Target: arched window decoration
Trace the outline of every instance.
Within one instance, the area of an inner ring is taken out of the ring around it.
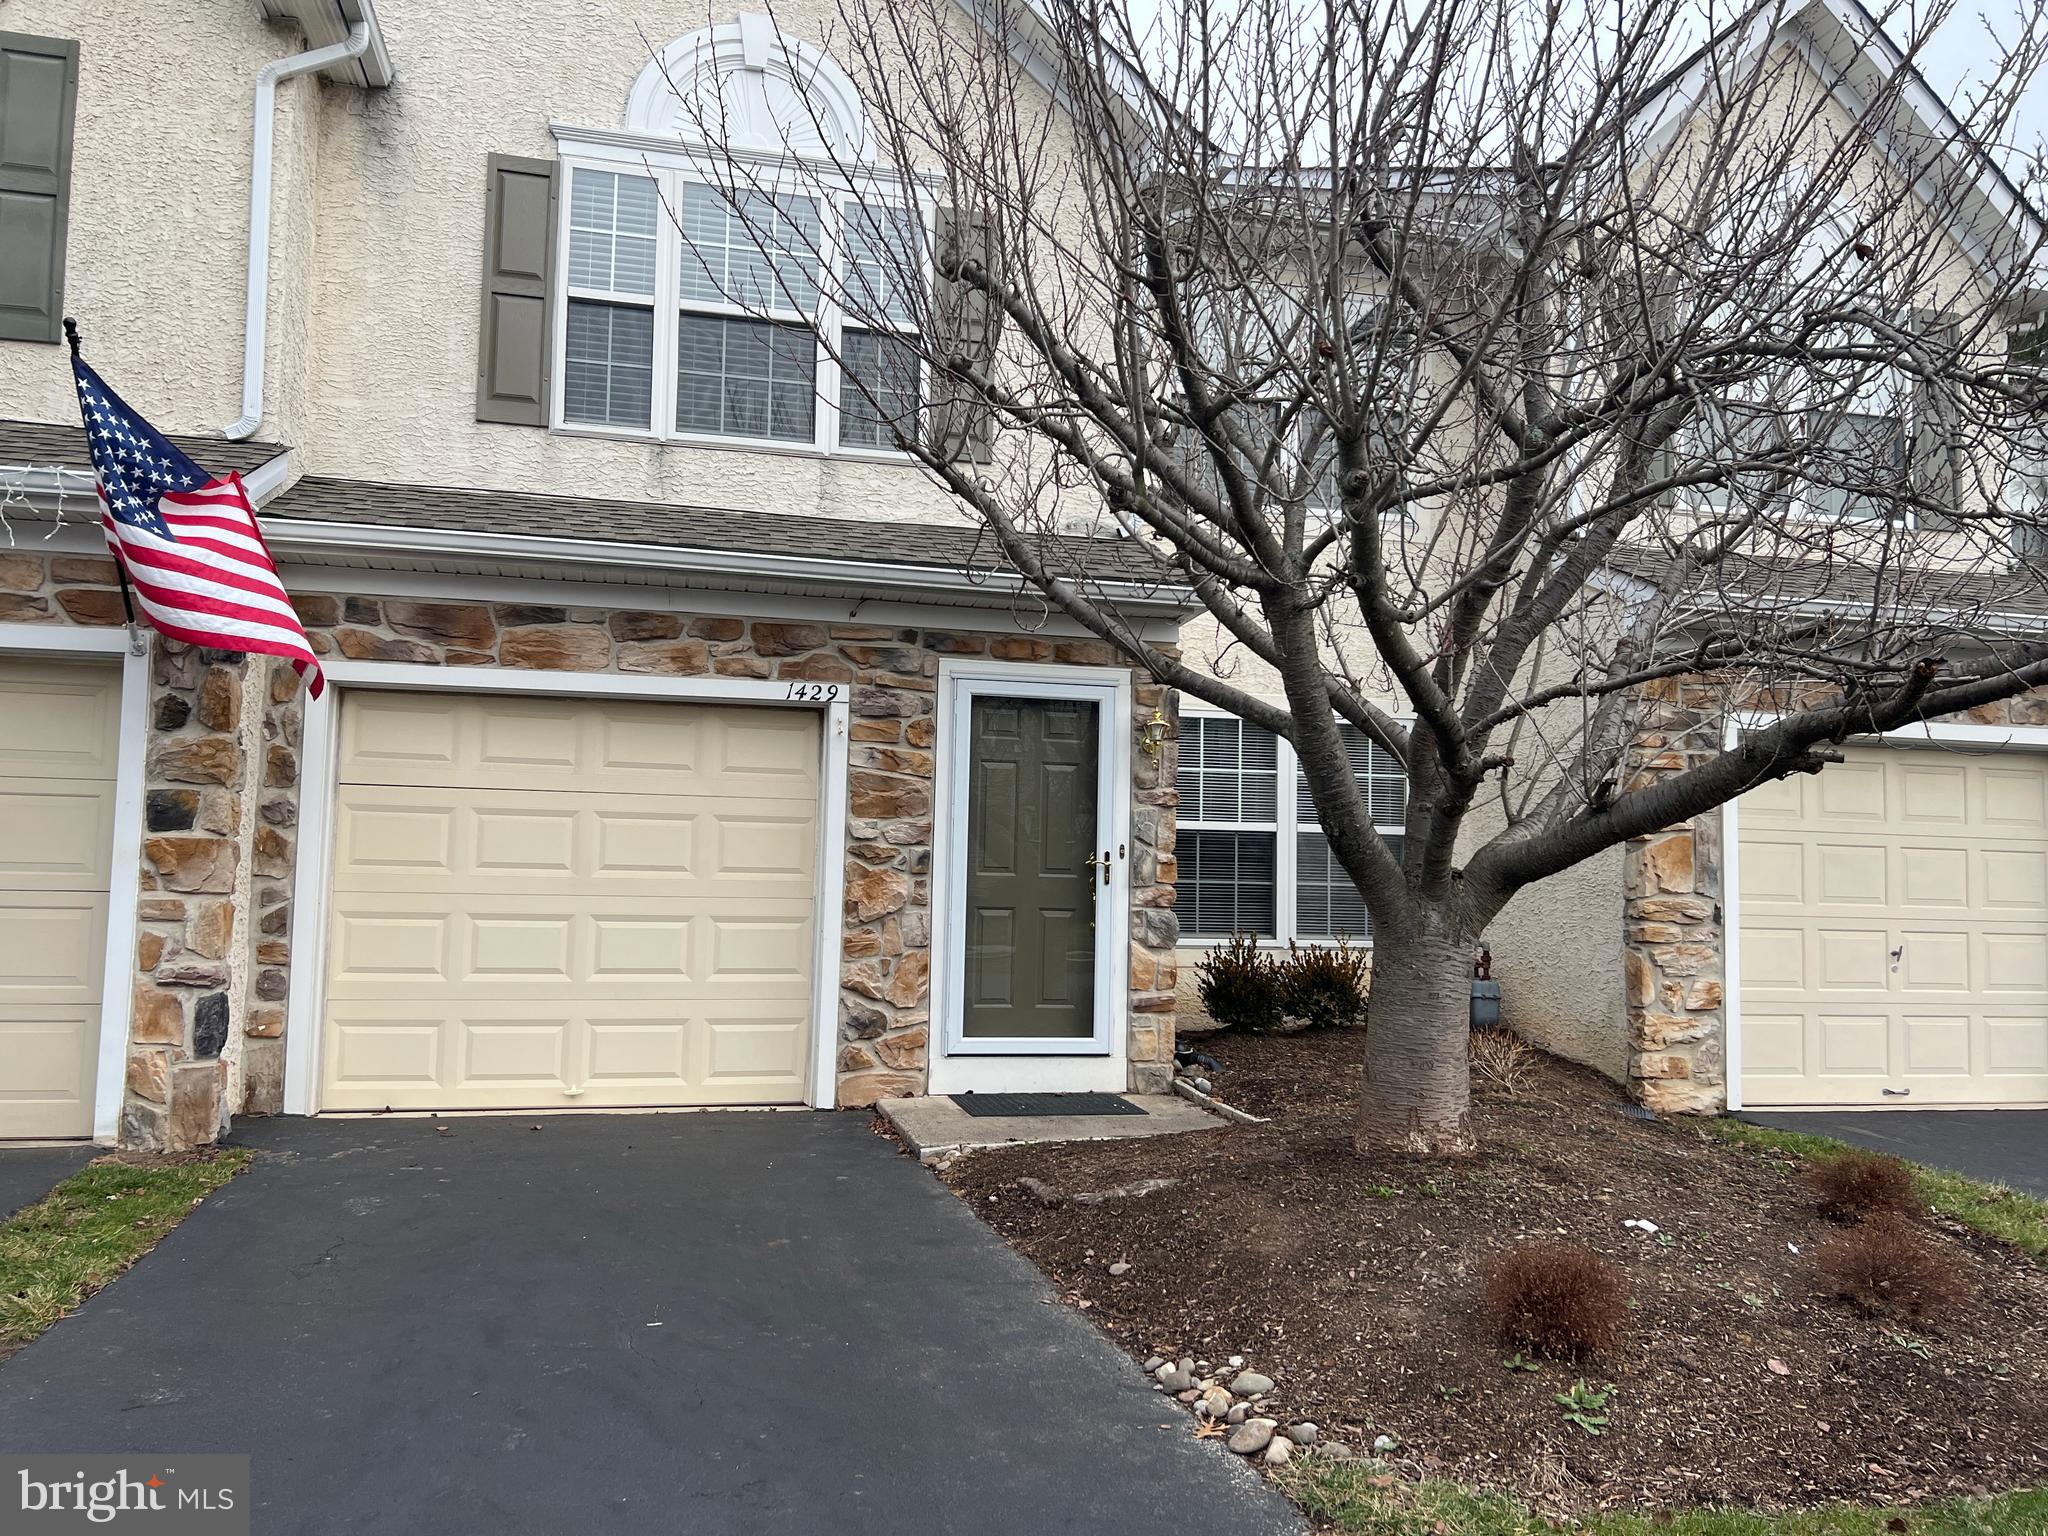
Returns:
[[[744,14],[734,23],[701,29],[674,39],[644,66],[628,98],[627,128],[674,137],[684,144],[722,143],[726,148],[760,154],[826,158],[859,164],[872,161],[875,143],[853,82],[825,51],[778,31],[771,16]]]
[[[924,305],[931,208],[920,201],[915,183],[875,163],[875,138],[850,78],[822,49],[778,31],[769,16],[754,14],[678,37],[647,62],[629,94],[624,134],[562,135],[563,295],[554,424],[669,440],[894,454],[898,436],[920,431],[926,392],[913,342]]]

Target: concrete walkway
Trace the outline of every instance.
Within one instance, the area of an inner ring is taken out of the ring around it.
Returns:
[[[1741,1118],[1757,1124],[1827,1136],[2048,1198],[2048,1110],[1869,1111],[1865,1112],[1819,1111],[1791,1113],[1742,1113]]]
[[[241,1135],[259,1158],[129,1273],[0,1369],[0,1445],[12,1451],[214,1451],[252,1454],[256,1531],[267,1533],[763,1532],[1183,1535],[1190,1527],[1236,1533],[1300,1531],[1294,1511],[1226,1452],[1191,1438],[1191,1421],[931,1177],[855,1116],[799,1113],[447,1119],[257,1121]]]

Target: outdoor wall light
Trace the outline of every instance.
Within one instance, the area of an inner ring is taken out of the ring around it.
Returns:
[[[1151,718],[1143,725],[1140,741],[1143,750],[1156,761],[1162,752],[1168,729],[1168,720],[1156,706]]]

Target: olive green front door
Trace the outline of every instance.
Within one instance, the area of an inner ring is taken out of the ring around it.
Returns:
[[[1109,870],[1099,835],[1100,705],[1092,699],[973,696],[968,712],[969,762],[965,857],[964,981],[960,1035],[966,1041],[1088,1042],[1096,1038],[1097,907]]]

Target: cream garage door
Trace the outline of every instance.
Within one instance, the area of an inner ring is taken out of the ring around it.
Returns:
[[[2024,752],[1851,747],[1841,764],[1769,785],[1742,798],[1738,814],[1742,1087],[1748,1105],[1859,1105],[1907,1107],[2048,1104],[2048,760]]]
[[[73,1138],[92,1134],[95,1070],[99,1043],[119,725],[120,668],[93,664],[0,657],[0,1138]]]
[[[814,713],[779,709],[420,693],[349,692],[343,696],[320,1107],[361,1110],[777,1104],[803,1100],[813,964],[820,738]]]

